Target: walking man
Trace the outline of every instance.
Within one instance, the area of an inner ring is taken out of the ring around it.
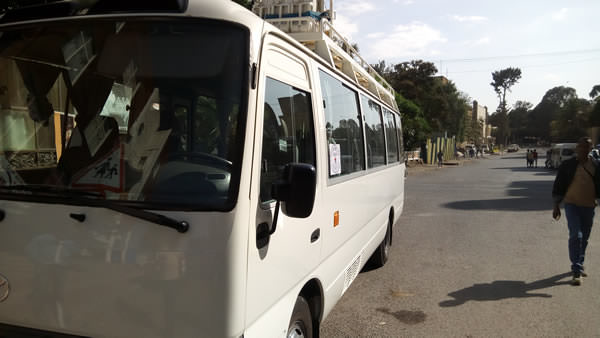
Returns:
[[[568,246],[573,276],[572,285],[581,285],[581,277],[587,276],[584,271],[584,263],[585,253],[591,231],[596,201],[600,196],[600,169],[597,162],[587,156],[592,148],[591,140],[585,136],[578,140],[576,148],[576,157],[565,161],[559,166],[552,193],[554,202],[553,216],[557,221],[561,215],[559,204],[563,202],[568,225],[569,235]]]
[[[443,153],[440,149],[437,154],[438,166],[438,167],[442,167],[443,165]]]
[[[532,154],[533,160],[535,164],[535,168],[537,168],[538,164],[537,162],[538,158],[538,154],[536,149],[534,149]]]

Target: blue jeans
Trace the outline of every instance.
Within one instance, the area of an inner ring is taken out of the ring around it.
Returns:
[[[588,241],[591,231],[594,214],[594,207],[582,207],[571,204],[565,203],[564,208],[568,224],[569,234],[569,239],[568,243],[569,251],[569,257],[572,264],[571,268],[573,272],[579,272],[583,271],[583,267],[585,255],[585,251],[587,247]]]

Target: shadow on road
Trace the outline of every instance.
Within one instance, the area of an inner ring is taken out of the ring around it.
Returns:
[[[446,203],[441,206],[452,209],[465,210],[485,210],[508,211],[535,211],[552,210],[552,204],[551,192],[553,182],[551,181],[513,181],[507,188],[507,195],[516,197],[518,198],[509,198],[486,200],[469,200]]]
[[[501,159],[521,159],[525,160],[526,159],[527,153],[525,152],[521,152],[523,153],[510,153],[502,155],[501,154]],[[538,161],[541,159],[545,159],[547,158],[546,153],[545,151],[541,152],[538,152]]]
[[[497,168],[489,168],[492,170],[509,170],[513,172],[528,172],[535,173],[535,175],[542,176],[554,176],[556,175],[556,171],[542,167],[535,168],[519,167],[499,167]]]
[[[570,281],[559,281],[562,279],[571,275],[571,273],[567,272],[544,279],[529,283],[522,281],[495,281],[491,283],[478,284],[447,294],[454,299],[442,301],[438,304],[442,307],[449,307],[461,305],[469,301],[494,301],[511,298],[523,298],[534,297],[551,298],[551,295],[543,293],[529,293],[532,291],[562,285],[570,284]]]

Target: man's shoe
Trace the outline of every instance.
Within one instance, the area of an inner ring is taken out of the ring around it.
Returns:
[[[581,277],[588,277],[588,274],[586,272],[582,271],[581,272]]]
[[[578,286],[581,285],[582,280],[581,279],[581,273],[579,272],[574,272],[573,275],[572,281],[572,285]]]

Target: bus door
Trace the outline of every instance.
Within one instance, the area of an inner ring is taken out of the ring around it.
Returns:
[[[270,36],[266,38],[260,70],[256,117],[255,148],[251,197],[255,223],[250,231],[249,248],[247,302],[247,324],[251,325],[257,318],[268,310],[283,312],[280,316],[290,316],[293,305],[283,311],[275,310],[285,294],[295,301],[297,294],[292,295],[288,293],[306,277],[309,272],[317,266],[320,255],[322,225],[318,222],[316,217],[320,194],[317,188],[312,214],[306,218],[296,218],[288,217],[279,209],[275,231],[268,238],[255,241],[256,235],[267,228],[272,231],[276,204],[271,191],[272,184],[281,178],[284,166],[289,163],[308,163],[318,168],[316,153],[313,100],[309,78],[309,68],[307,62],[294,54],[294,48]],[[258,324],[257,330],[265,329]],[[285,323],[287,329],[287,319],[281,318]]]

